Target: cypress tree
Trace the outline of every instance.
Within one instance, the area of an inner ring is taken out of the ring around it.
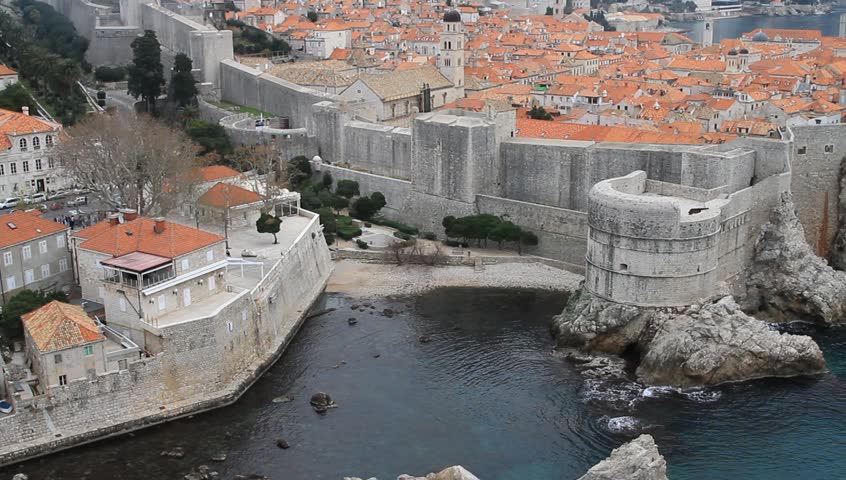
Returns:
[[[147,111],[155,115],[156,111],[156,100],[161,93],[165,83],[161,58],[161,50],[155,32],[150,30],[145,30],[144,34],[132,41],[131,46],[133,53],[133,60],[128,69],[128,93],[138,100],[139,96],[147,105]]]
[[[183,107],[190,104],[198,92],[196,85],[197,82],[192,75],[192,61],[188,56],[183,53],[178,53],[175,58],[173,71],[170,82],[170,93],[171,99],[179,106]]]

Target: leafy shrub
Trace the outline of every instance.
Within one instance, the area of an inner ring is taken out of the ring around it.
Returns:
[[[94,73],[95,79],[101,82],[118,82],[124,80],[126,76],[126,69],[122,66],[101,66],[96,68]]]
[[[468,247],[468,244],[464,242],[460,242],[455,240],[446,240],[442,242],[444,245],[449,247],[466,248]]]
[[[347,240],[351,240],[355,237],[360,236],[362,233],[361,229],[352,225],[339,225],[337,231],[337,235],[341,238]]]
[[[327,245],[331,245],[334,244],[335,240],[335,235],[333,234],[324,232],[324,237],[327,244]]]
[[[421,235],[424,239],[429,240],[436,240],[437,238],[436,234],[433,232],[423,232]]]
[[[420,232],[416,227],[410,226],[399,222],[383,219],[374,219],[373,223],[393,228],[403,233],[410,235],[416,235]]]
[[[413,237],[414,236],[398,231],[393,233],[393,237],[394,236],[401,239],[405,241],[410,241]]]
[[[369,248],[369,246],[366,242],[359,239],[360,240],[356,240],[356,243],[359,248],[365,250]]]
[[[359,189],[359,185],[357,182],[350,180],[338,180],[336,187],[336,194],[344,197],[348,199],[360,194]]]

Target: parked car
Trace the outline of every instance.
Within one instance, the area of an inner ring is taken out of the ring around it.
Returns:
[[[60,190],[62,189],[48,193],[47,198],[49,200],[59,199],[64,197],[69,193],[64,190]]]
[[[38,205],[38,209],[42,212],[47,212],[48,210],[48,205],[45,203],[41,203],[43,204]]]
[[[64,208],[65,207],[64,203],[60,202],[54,202],[49,205],[49,209],[52,210],[60,210]]]
[[[32,204],[44,202],[48,199],[45,193],[36,193],[27,197],[25,200],[26,203]]]
[[[72,207],[76,206],[85,205],[88,203],[87,197],[83,196],[78,196],[80,197],[75,197],[75,198],[66,202],[66,206],[68,207]]]
[[[12,208],[16,206],[20,203],[21,199],[17,197],[9,197],[2,200],[0,200],[0,209],[3,209]]]
[[[80,209],[73,209],[68,211],[68,214],[71,218],[75,218],[86,214],[87,212]]]

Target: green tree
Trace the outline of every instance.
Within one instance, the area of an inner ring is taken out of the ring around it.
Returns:
[[[260,217],[256,222],[257,233],[269,233],[273,235],[274,240],[273,245],[278,244],[277,233],[280,231],[282,219],[273,215],[266,213],[262,213]]]
[[[357,182],[350,180],[338,180],[336,188],[336,193],[348,199],[360,194],[359,190],[359,186]]]
[[[537,236],[533,232],[525,231],[521,231],[520,238],[518,244],[518,252],[522,255],[522,248],[524,245],[529,246],[534,246],[538,245],[539,241]]]
[[[491,229],[488,234],[488,239],[497,242],[500,249],[502,248],[503,242],[519,241],[521,233],[521,228],[509,221],[502,221]]]
[[[36,105],[29,93],[27,92],[22,84],[18,83],[6,86],[3,90],[0,90],[0,108],[13,111],[20,112],[24,106],[28,107],[30,112],[34,114],[37,110]]]
[[[336,217],[333,213],[330,208],[326,207],[316,209],[316,212],[319,216],[320,223],[323,227],[324,234],[334,234],[337,230],[337,222]]]
[[[64,302],[68,302],[68,298],[63,292],[59,291],[47,293],[27,289],[21,291],[9,299],[4,306],[2,316],[2,326],[6,329],[13,335],[21,335],[23,331],[21,316],[30,312],[54,300]]]
[[[198,92],[196,85],[198,83],[194,78],[192,72],[192,61],[185,53],[178,53],[175,58],[172,76],[170,82],[170,99],[179,106],[183,107],[191,103]]]
[[[537,120],[552,120],[552,115],[548,112],[541,106],[533,106],[529,113],[530,118]]]
[[[203,148],[198,155],[203,155],[214,152],[224,156],[234,151],[224,128],[217,123],[213,123],[200,120],[193,120],[188,123],[185,133],[193,140]]]
[[[312,11],[308,11],[307,14],[307,18],[310,22],[315,23],[318,21],[318,15],[316,12]]]
[[[312,173],[310,161],[306,156],[297,156],[290,160],[289,165],[289,181],[292,188],[297,189],[302,185],[310,178]]]
[[[378,192],[374,192],[369,196],[374,203],[374,207],[378,210],[376,211],[383,209],[387,204],[386,199],[382,193],[377,191]]]
[[[368,196],[359,197],[352,202],[350,208],[350,215],[357,219],[368,220],[374,217],[386,204],[385,198],[383,194],[379,192],[375,192],[368,197]]]
[[[333,183],[333,179],[329,171],[323,173],[322,179],[322,183],[324,188],[327,189],[331,189],[331,187]]]
[[[156,114],[156,99],[162,94],[162,89],[165,84],[163,68],[161,61],[161,48],[154,31],[150,30],[145,30],[144,34],[132,41],[131,46],[133,53],[133,60],[128,69],[128,94],[137,99],[140,98],[146,103],[147,111],[154,115]]]

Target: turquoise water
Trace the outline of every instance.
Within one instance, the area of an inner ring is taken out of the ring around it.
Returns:
[[[750,382],[688,395],[658,391],[646,398],[637,384],[586,384],[567,362],[554,355],[548,328],[551,316],[562,310],[564,295],[450,288],[419,297],[376,301],[364,314],[349,307],[363,302],[329,294],[321,302],[338,310],[308,321],[281,360],[236,405],[124,437],[112,439],[0,471],[1,479],[23,470],[32,480],[53,479],[113,480],[179,479],[195,466],[208,463],[227,480],[238,474],[262,473],[272,479],[298,480],[335,479],[350,475],[391,480],[401,473],[422,474],[460,463],[485,480],[573,480],[640,430],[652,433],[669,464],[672,480],[737,479],[751,480],[846,479],[846,332],[834,329],[817,335],[833,372],[819,377]],[[339,406],[321,417],[307,404],[311,394],[322,390],[332,394]],[[642,425],[627,433],[610,429],[608,419],[631,415]],[[181,460],[159,457],[159,451],[183,445],[187,456]],[[292,448],[282,451],[275,446],[276,438],[286,438]],[[224,463],[211,463],[209,457],[224,451],[228,457]],[[377,313],[386,307],[400,312],[390,317]],[[281,396],[291,397],[291,402],[273,403]],[[431,336],[428,344],[418,341],[423,334]],[[356,326],[348,326],[350,316],[358,319]]]
[[[828,14],[805,16],[750,16],[719,19],[714,22],[714,42],[716,43],[725,38],[738,38],[743,34],[759,28],[792,29],[803,29],[820,30],[826,36],[837,36],[839,29],[839,17],[841,13],[846,13],[846,9],[837,9]],[[701,40],[698,36],[695,22],[669,22],[668,26],[687,30],[688,36],[697,42]]]

